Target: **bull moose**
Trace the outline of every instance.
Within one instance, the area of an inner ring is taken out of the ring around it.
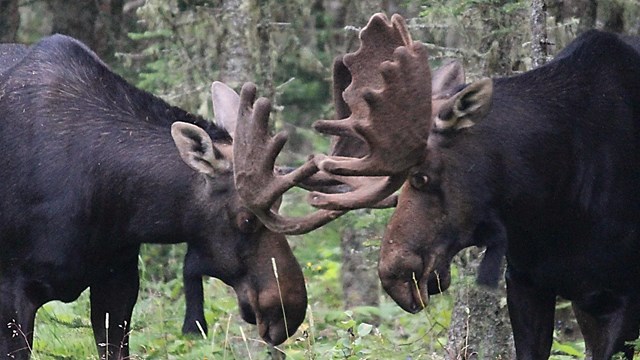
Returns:
[[[222,88],[220,98],[224,106],[215,124],[171,105],[152,95],[134,87],[112,71],[87,47],[70,37],[55,34],[30,47],[21,58],[0,73],[0,196],[0,358],[29,359],[36,310],[50,300],[74,301],[85,288],[90,288],[91,322],[101,358],[124,359],[129,357],[128,342],[132,312],[139,288],[138,255],[141,243],[170,243],[187,242],[190,261],[207,265],[206,272],[234,287],[243,318],[250,323],[257,323],[260,335],[268,343],[279,344],[295,331],[304,318],[307,302],[303,275],[284,236],[269,230],[242,204],[234,184],[232,146],[238,104],[253,100],[256,87],[247,86],[243,101]],[[277,280],[273,270],[273,262],[282,270]]]
[[[378,271],[384,289],[405,310],[416,314],[428,304],[429,296],[449,288],[451,259],[461,250],[474,245],[487,247],[478,272],[479,282],[494,286],[499,278],[502,259],[506,253],[508,305],[518,359],[545,359],[550,356],[556,296],[571,300],[589,353],[595,359],[607,359],[619,352],[632,359],[634,349],[625,342],[638,338],[640,322],[640,91],[640,56],[632,46],[616,35],[593,30],[581,35],[547,65],[509,78],[483,79],[465,85],[463,67],[453,62],[431,74],[424,46],[412,40],[401,17],[375,14],[360,34],[362,48],[337,60],[339,85],[349,78],[349,86],[338,90],[337,107],[339,120],[322,120],[313,125],[317,130],[344,139],[354,139],[367,150],[357,156],[313,156],[308,162],[326,178],[352,183],[353,191],[339,194],[311,192],[309,202],[321,210],[295,222],[269,210],[269,205],[293,184],[291,179],[272,179],[272,172],[255,172],[256,165],[236,168],[236,183],[274,180],[263,194],[239,192],[245,202],[272,230],[292,233],[308,231],[351,209],[376,205],[401,187],[396,208],[383,235]],[[262,164],[272,164],[279,148],[280,136],[266,137],[254,123],[253,142],[265,142]],[[317,175],[295,178],[301,183]]]
[[[571,300],[588,349],[594,359],[607,359],[619,351],[633,358],[633,348],[625,343],[638,337],[640,322],[639,294],[640,256],[639,222],[640,138],[640,55],[613,34],[591,31],[578,38],[548,65],[514,77],[479,81],[467,85],[453,82],[447,90],[434,95],[431,125],[424,162],[412,168],[399,196],[397,208],[390,221],[382,241],[379,271],[384,289],[407,311],[418,312],[428,298],[428,294],[445,290],[449,284],[449,268],[452,257],[463,248],[474,245],[488,247],[479,274],[491,282],[497,279],[497,263],[505,250],[507,258],[507,299],[518,359],[544,359],[550,356],[556,296]],[[419,280],[417,289],[408,282],[413,275]],[[458,74],[450,74],[449,79],[464,78]]]

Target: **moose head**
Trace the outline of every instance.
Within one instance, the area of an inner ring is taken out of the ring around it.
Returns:
[[[206,191],[214,193],[227,200],[228,205],[225,211],[217,213],[218,219],[211,219],[210,224],[214,228],[215,240],[198,244],[190,244],[188,257],[196,259],[204,274],[216,277],[233,287],[237,295],[243,320],[257,325],[261,337],[271,344],[279,344],[291,336],[302,322],[306,311],[307,299],[303,275],[284,235],[263,226],[258,218],[244,206],[237,192],[227,190],[235,187],[233,181],[233,166],[239,162],[234,156],[231,143],[214,142],[203,128],[187,123],[177,122],[172,125],[172,136],[184,162],[203,176]],[[242,100],[235,91],[223,83],[215,81],[212,86],[212,97],[217,125],[226,129],[233,138],[233,142],[242,141],[242,129],[236,129],[239,107],[246,108],[246,93]],[[247,190],[243,188],[246,196]]]

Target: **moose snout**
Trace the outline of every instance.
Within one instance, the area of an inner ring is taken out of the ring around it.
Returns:
[[[387,251],[385,258],[381,257],[378,268],[381,283],[384,289],[403,310],[412,313],[417,313],[428,305],[430,295],[441,293],[449,287],[451,280],[449,265],[446,261],[439,265],[436,256],[422,257],[418,253],[406,251],[400,252]]]
[[[303,322],[306,312],[307,302],[306,293],[298,294],[290,294],[284,295],[276,289],[268,289],[259,293],[256,315],[257,323],[260,336],[267,342],[274,345],[281,344],[296,331],[299,325]]]
[[[257,325],[259,334],[263,340],[272,345],[277,345],[282,343],[295,332],[304,319],[306,313],[307,301],[306,291],[303,286],[300,292],[288,290],[287,292],[278,291],[278,287],[262,289],[256,292],[252,287],[246,286],[240,286],[236,288],[237,296],[242,318],[249,323]]]
[[[429,296],[425,284],[421,279],[410,277],[381,277],[381,282],[384,289],[403,310],[414,314],[419,312],[426,307],[429,301]]]
[[[421,257],[416,254],[409,252],[395,253],[397,252],[387,252],[385,257],[381,257],[378,266],[378,271],[381,282],[384,289],[394,300],[398,305],[406,311],[412,313],[416,313],[425,308],[429,300],[428,296],[426,278],[422,277],[424,266]]]

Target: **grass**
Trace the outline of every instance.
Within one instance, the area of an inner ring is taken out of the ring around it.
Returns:
[[[238,315],[233,291],[216,279],[208,279],[205,285],[205,294],[216,294],[208,297],[205,313],[211,329],[206,340],[200,337],[186,338],[180,334],[184,305],[181,296],[170,296],[169,284],[148,286],[141,295],[133,315],[133,326],[131,340],[132,355],[140,359],[269,359],[270,348],[259,337],[255,328],[243,322]],[[278,348],[288,355],[289,359],[365,358],[369,351],[380,355],[385,354],[384,358],[400,358],[437,349],[430,349],[430,339],[433,335],[442,336],[442,332],[426,333],[419,319],[403,312],[392,303],[386,302],[378,309],[363,307],[345,311],[327,305],[316,295],[310,297],[310,304],[305,321],[294,336]],[[65,304],[58,302],[49,303],[38,312],[33,359],[98,359],[89,322],[88,294],[83,294],[77,302]],[[379,328],[370,324],[372,318],[378,315],[385,321]],[[429,357],[412,357],[416,359]]]

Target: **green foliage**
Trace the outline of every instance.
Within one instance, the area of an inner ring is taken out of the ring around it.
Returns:
[[[51,16],[47,4],[42,1],[34,1],[28,7],[21,3],[20,14],[21,25],[18,30],[17,38],[20,43],[30,44],[36,42],[45,34],[51,29]],[[28,24],[28,26],[22,26],[22,24]]]
[[[565,358],[582,359],[585,357],[584,352],[584,342],[572,343],[562,343],[554,339],[552,346],[552,353],[556,355],[553,357],[559,360]]]
[[[290,242],[302,267],[307,284],[309,303],[306,319],[296,334],[278,348],[286,353],[288,359],[431,359],[440,359],[443,352],[453,301],[449,293],[433,297],[427,310],[415,316],[403,311],[385,295],[379,307],[360,307],[344,310],[339,277],[341,256],[339,247],[340,228],[353,221],[360,226],[380,226],[388,215],[389,210],[376,210],[359,217],[347,218],[306,235],[291,237]],[[260,340],[255,327],[243,322],[238,314],[236,299],[232,289],[215,279],[205,279],[205,315],[210,329],[207,339],[186,337],[180,334],[185,304],[182,293],[181,268],[185,245],[171,246],[148,245],[143,247],[140,263],[141,288],[132,323],[131,348],[136,359],[268,359],[270,348]],[[63,359],[97,359],[89,321],[88,294],[84,293],[78,301],[70,304],[55,302],[48,304],[39,311],[36,324],[34,360]],[[283,205],[288,215],[308,210],[299,199],[287,199]]]
[[[432,56],[436,58],[445,57],[463,58],[465,62],[465,70],[472,78],[480,76],[506,75],[524,70],[529,62],[529,48],[522,46],[529,40],[528,11],[529,1],[521,0],[437,0],[435,1],[423,1],[423,9],[420,15],[421,21],[429,31],[425,36],[428,41],[433,43],[435,52]]]
[[[174,104],[206,116],[211,115],[208,106],[209,96],[208,92],[209,84],[218,77],[218,49],[216,45],[221,33],[220,23],[221,19],[216,9],[208,6],[195,6],[185,7],[185,1],[173,1],[150,0],[137,10],[137,15],[144,28],[136,32],[130,32],[129,37],[137,43],[142,50],[137,53],[122,53],[118,54],[126,66],[135,71],[137,78],[135,82],[141,88],[164,98]]]

